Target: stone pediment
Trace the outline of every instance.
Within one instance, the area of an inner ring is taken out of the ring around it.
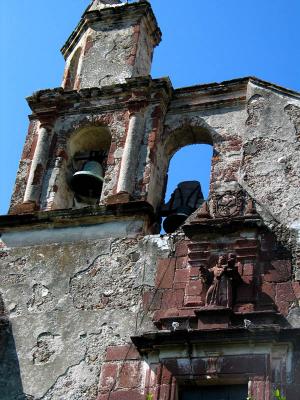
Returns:
[[[255,201],[241,188],[237,190],[228,190],[218,193],[214,193],[212,197],[203,203],[199,209],[197,210],[190,216],[182,227],[185,234],[192,239],[198,234],[208,230],[212,232],[221,230],[230,231],[234,231],[243,225],[252,226],[263,226],[264,224],[262,218],[258,213],[255,206]]]

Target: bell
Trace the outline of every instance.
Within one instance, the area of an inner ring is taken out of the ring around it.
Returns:
[[[186,181],[179,183],[177,187],[173,193],[172,192],[171,198],[168,202],[161,207],[161,216],[167,216],[163,223],[163,227],[166,233],[172,233],[176,231],[184,222],[196,209],[200,207],[204,200],[202,192],[200,183],[197,181]]]
[[[175,212],[167,216],[163,223],[163,227],[165,232],[168,233],[172,233],[176,231],[184,222],[188,217],[195,210],[191,208],[182,206],[184,207],[177,208]]]
[[[82,170],[75,173],[71,179],[71,186],[76,194],[83,197],[96,198],[100,197],[101,192],[104,179],[103,174],[103,169],[100,163],[96,161],[87,161],[84,165]]]

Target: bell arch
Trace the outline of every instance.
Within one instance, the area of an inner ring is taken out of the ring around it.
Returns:
[[[79,208],[94,204],[99,204],[100,200],[102,201],[103,189],[107,186],[107,182],[110,181],[111,172],[107,174],[108,167],[107,164],[108,156],[111,146],[112,136],[111,131],[105,124],[99,123],[92,123],[84,120],[71,126],[67,132],[62,135],[58,135],[53,151],[53,157],[49,162],[51,168],[45,178],[41,198],[42,209],[49,210]],[[101,182],[101,189],[97,198],[88,198],[80,202],[75,201],[75,194],[71,184],[72,177],[77,172],[84,170],[84,163],[95,156],[100,156],[101,169],[98,165],[94,170],[95,164],[90,166],[97,175],[102,177]],[[104,177],[106,178],[106,186],[104,183]]]
[[[158,210],[160,209],[165,199],[168,177],[168,172],[171,160],[175,153],[181,149],[187,146],[201,144],[211,145],[213,148],[217,135],[213,129],[207,125],[201,120],[198,125],[183,123],[176,128],[172,130],[167,127],[164,132],[162,143],[157,149],[157,159],[149,186],[148,197],[152,205]]]
[[[175,188],[175,184],[182,181],[193,180],[191,181],[198,180],[201,184],[202,191],[205,199],[208,198],[211,169],[211,164],[213,153],[213,145],[201,143],[202,144],[193,144],[182,147],[175,152],[170,159],[167,172],[168,178],[166,188],[166,198],[171,195],[171,193]]]
[[[167,157],[169,162],[172,157],[177,151],[186,146],[196,144],[208,144],[213,146],[213,139],[214,135],[211,129],[207,127],[188,125],[176,129],[167,135],[164,144],[164,152]]]
[[[73,195],[73,206],[75,208],[91,204],[98,204],[101,196],[104,183],[104,179],[108,155],[111,144],[111,134],[108,128],[104,126],[85,126],[75,131],[71,136],[67,144],[68,161],[66,177],[68,185]]]
[[[69,158],[73,158],[76,153],[80,152],[84,152],[101,150],[108,151],[110,147],[111,143],[111,134],[109,129],[104,126],[89,125],[87,126],[81,127],[74,132],[69,139],[67,145],[67,150]]]
[[[203,128],[189,126],[175,131],[167,139],[165,143],[165,152],[168,162],[166,173],[165,183],[160,211],[160,216],[165,217],[163,220],[163,228],[168,233],[174,232],[186,219],[191,214],[200,207],[204,200],[203,187],[205,184],[205,197],[207,197],[210,182],[212,151],[210,147],[213,145],[212,136],[208,130]],[[202,175],[199,171],[205,171]]]

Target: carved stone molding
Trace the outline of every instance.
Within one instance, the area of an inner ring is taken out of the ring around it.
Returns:
[[[242,214],[244,206],[244,195],[242,191],[235,192],[233,191],[227,191],[220,195],[215,195],[212,200],[213,214],[215,218],[225,218],[237,216]]]

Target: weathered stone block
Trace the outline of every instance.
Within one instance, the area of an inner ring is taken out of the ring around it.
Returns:
[[[125,388],[131,389],[134,388],[141,386],[142,372],[141,364],[139,362],[133,361],[128,361],[130,362],[126,362],[121,366],[119,378],[118,382],[116,386],[118,389]]]
[[[189,270],[187,269],[178,269],[180,270],[176,270],[175,273],[174,284],[184,282],[186,283],[189,279]]]
[[[132,360],[136,360],[140,359],[140,355],[136,349],[133,345],[125,345],[121,346],[110,346],[107,348],[106,355],[106,361],[117,361]]]
[[[178,308],[182,307],[184,295],[184,290],[178,289],[176,290],[168,290],[164,291],[162,299],[162,309],[166,309],[170,310],[170,309],[174,308],[178,310]]]
[[[276,286],[276,304],[278,308],[278,309],[282,314],[286,316],[291,305],[296,299],[295,296],[292,286],[291,282],[287,282],[285,283],[277,283]]]
[[[290,261],[286,260],[275,260],[277,261],[272,261],[270,266],[265,268],[265,271],[264,280],[268,282],[285,282],[291,279],[291,265]]]
[[[119,368],[119,364],[115,363],[104,363],[102,367],[101,368],[100,383],[99,387],[100,393],[105,392],[109,392],[113,387],[116,382],[118,376]]]
[[[156,278],[156,283],[157,287],[161,289],[165,289],[172,288],[174,280],[175,268],[176,259],[174,258],[171,258],[167,259],[162,259],[158,261],[157,273]]]
[[[202,281],[198,280],[194,281],[190,281],[186,287],[185,292],[185,296],[199,296],[202,294],[203,288],[204,286]]]

